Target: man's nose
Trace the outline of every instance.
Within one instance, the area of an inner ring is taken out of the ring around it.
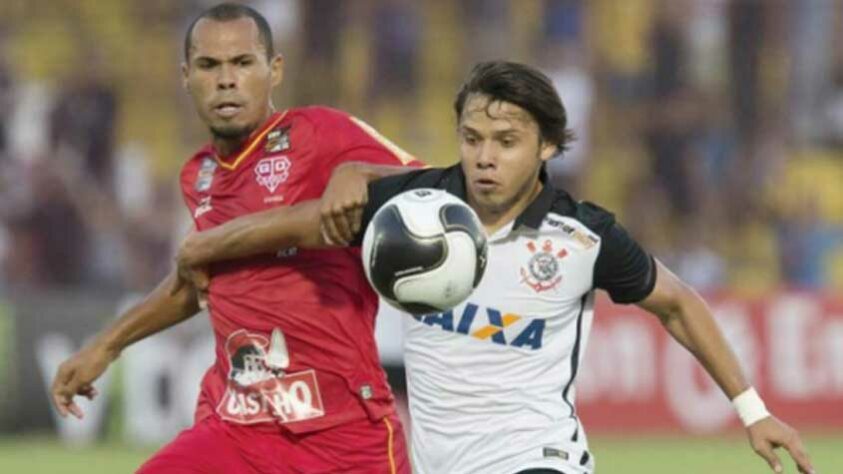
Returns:
[[[228,65],[224,65],[220,68],[220,72],[217,79],[217,88],[223,90],[232,89],[236,87],[236,77],[232,67]]]
[[[490,141],[488,141],[482,145],[478,155],[477,162],[477,167],[483,168],[494,167],[496,163],[497,159],[497,151],[495,145]]]

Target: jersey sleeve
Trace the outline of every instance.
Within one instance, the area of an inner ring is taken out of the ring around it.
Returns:
[[[614,302],[625,304],[638,302],[649,296],[655,286],[656,276],[656,267],[654,259],[628,233],[615,219],[612,214],[591,203],[581,203],[581,213],[588,216],[586,220],[592,222],[601,238],[601,245],[594,269],[594,286],[606,291]]]
[[[421,162],[382,135],[369,125],[357,118],[332,109],[323,108],[320,112],[321,119],[317,122],[321,155],[325,170],[329,176],[335,167],[345,162],[363,162],[380,165],[406,166],[419,167],[424,166]]]

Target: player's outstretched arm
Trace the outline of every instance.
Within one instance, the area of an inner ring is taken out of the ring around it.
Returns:
[[[746,427],[750,443],[757,454],[766,460],[775,472],[782,472],[782,464],[773,449],[783,447],[788,451],[802,473],[813,473],[813,468],[797,431],[768,413],[760,398],[747,381],[734,353],[721,332],[709,308],[699,294],[683,282],[662,264],[657,262],[657,280],[653,292],[638,305],[658,316],[669,333],[693,354],[733,403]]]
[[[97,395],[92,384],[120,354],[130,344],[176,324],[196,314],[199,310],[196,296],[192,287],[185,286],[175,293],[169,291],[177,277],[174,271],[140,302],[129,309],[110,325],[103,330],[89,343],[60,365],[51,387],[51,398],[60,415],[64,417],[71,414],[81,419],[84,415],[74,400],[75,396],[80,395],[91,399]]]
[[[181,245],[176,258],[179,268],[188,269],[219,261],[241,258],[292,247],[313,248],[346,245],[359,232],[363,209],[368,201],[367,183],[379,178],[407,172],[414,168],[353,162],[348,162],[336,167],[322,197],[318,200],[306,201],[290,206],[282,206],[236,218],[221,225],[205,231],[192,233]]]
[[[281,249],[296,247],[314,248],[328,246],[319,233],[321,200],[310,200],[290,206],[282,206],[239,217],[211,229],[190,234],[182,244],[176,257],[177,265],[181,268],[193,268],[218,261],[229,260],[266,253],[274,253]]]
[[[334,168],[331,178],[321,198],[320,212],[321,216],[320,229],[324,240],[328,243],[340,245],[345,245],[352,241],[360,230],[363,210],[368,202],[368,184],[377,179],[398,174],[402,174],[418,168],[403,166],[377,165],[359,162],[346,162]]]

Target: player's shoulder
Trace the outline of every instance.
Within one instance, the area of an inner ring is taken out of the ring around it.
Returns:
[[[311,122],[314,126],[318,127],[324,124],[329,126],[344,123],[350,122],[352,118],[350,114],[341,110],[326,106],[318,105],[313,105],[294,108],[288,110],[288,115],[292,118],[296,118],[305,120]]]
[[[420,188],[453,189],[460,183],[456,182],[462,180],[462,176],[457,169],[459,165],[455,165],[451,167],[441,168],[443,167],[420,168],[414,169],[405,173],[389,176],[376,180],[373,184],[382,191],[390,194]]]
[[[190,158],[183,163],[180,174],[183,182],[188,176],[204,166],[207,167],[209,162],[216,163],[214,159],[214,153],[212,147],[209,145],[205,145],[192,154]]]
[[[608,210],[593,202],[577,200],[564,190],[554,189],[553,202],[550,209],[550,213],[570,218],[576,220],[591,231],[601,236],[610,229],[615,223],[615,215]]]

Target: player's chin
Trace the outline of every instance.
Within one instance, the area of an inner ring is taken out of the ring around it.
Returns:
[[[210,129],[214,137],[224,139],[238,139],[248,135],[251,133],[251,128],[246,125],[231,123],[225,124],[212,124]]]

